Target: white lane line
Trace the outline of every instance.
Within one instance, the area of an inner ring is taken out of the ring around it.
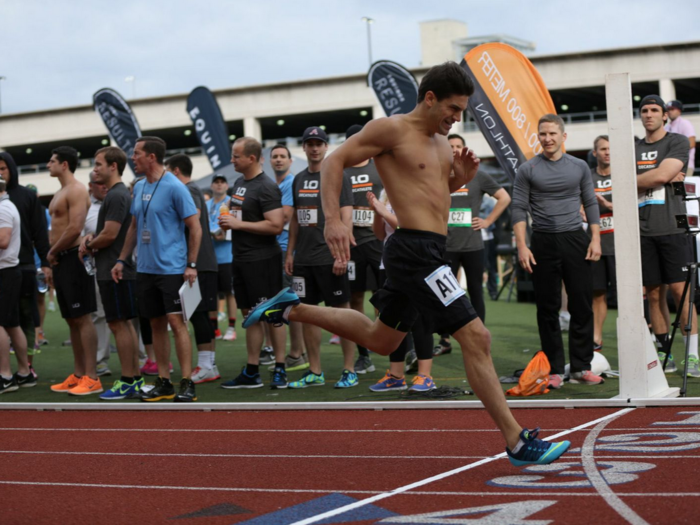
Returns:
[[[311,517],[300,521],[295,522],[291,525],[309,525],[370,504],[411,490],[418,487],[452,476],[491,462],[501,458],[506,457],[506,452],[439,474],[398,488],[391,491],[376,495]],[[545,438],[546,441],[550,441],[584,428],[586,428],[631,412],[635,408],[626,408],[595,420]]]
[[[45,482],[0,480],[0,485],[17,486],[40,486],[66,488],[126,489],[145,490],[205,491],[220,492],[259,493],[279,493],[324,494],[336,493],[365,495],[384,494],[384,491],[333,489],[324,490],[288,488],[280,489],[245,487],[209,487],[152,485],[100,484],[60,482]],[[448,497],[461,496],[514,496],[513,492],[500,491],[486,492],[446,491],[409,491],[395,495],[400,496],[444,496]],[[597,492],[549,492],[545,490],[540,490],[533,492],[517,492],[517,496],[540,497],[562,497],[573,496],[600,497]],[[686,497],[695,498],[700,497],[700,492],[681,493],[677,492],[661,493],[620,493],[626,497],[659,497],[663,498],[676,497]]]
[[[52,455],[103,456],[107,457],[116,456],[151,457],[196,458],[229,458],[236,459],[245,458],[268,459],[302,459],[306,460],[323,459],[356,459],[379,460],[446,460],[485,459],[489,456],[446,456],[428,455],[424,456],[374,455],[339,455],[321,454],[315,455],[269,454],[186,453],[123,452],[87,451],[57,451],[35,450],[0,450],[0,454],[13,455]],[[700,459],[700,455],[596,455],[595,459],[669,459],[673,460],[684,459]],[[567,454],[567,459],[581,459],[582,455]]]
[[[10,431],[27,432],[31,431],[42,432],[133,432],[198,433],[263,433],[267,434],[282,433],[499,433],[499,429],[179,429],[165,429],[159,428],[155,429],[135,428],[52,428],[44,427],[40,428],[26,427],[0,427],[0,431]],[[648,429],[638,428],[609,428],[604,432],[629,431],[649,431]],[[541,429],[541,432],[560,432],[564,431],[568,433],[582,431],[585,427],[576,430],[568,429]],[[679,427],[662,428],[653,426],[654,431],[672,430],[679,431]],[[700,430],[700,428],[682,427],[682,431],[695,430]]]
[[[644,519],[632,510],[612,489],[597,468],[594,452],[596,440],[602,431],[613,419],[602,421],[591,430],[585,439],[582,449],[582,464],[584,472],[590,481],[592,485],[609,506],[631,525],[650,525]]]

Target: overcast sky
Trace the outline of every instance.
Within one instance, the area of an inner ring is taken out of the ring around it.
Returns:
[[[361,16],[373,17],[372,34],[373,59],[391,59],[408,67],[420,66],[420,21],[449,18],[467,22],[470,36],[504,33],[537,43],[537,54],[694,40],[700,40],[697,5],[693,0],[572,2],[557,0],[522,1],[476,0],[392,0],[330,0],[310,2],[271,0],[61,0],[0,0],[0,75],[7,78],[0,83],[2,113],[11,113],[92,103],[92,94],[102,87],[112,87],[131,99],[133,86],[137,98],[188,92],[200,84],[212,89],[365,72],[368,66],[366,28]],[[135,86],[124,81],[127,76],[135,77]]]

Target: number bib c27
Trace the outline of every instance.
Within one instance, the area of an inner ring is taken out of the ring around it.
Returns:
[[[306,288],[305,285],[305,278],[301,277],[296,277],[296,276],[292,278],[292,288],[296,295],[301,298],[305,298],[306,294],[305,293]]]
[[[362,227],[367,228],[372,227],[374,219],[374,210],[367,207],[358,207],[353,209],[353,225],[356,227]]]
[[[448,219],[448,227],[472,227],[472,210],[468,208],[457,208],[455,209],[450,209]]]
[[[299,207],[297,210],[297,217],[299,225],[303,227],[315,227],[318,223],[318,209],[315,207]]]
[[[444,306],[448,306],[457,299],[465,294],[465,291],[460,287],[459,283],[448,265],[445,265],[440,267],[428,276],[425,281]]]

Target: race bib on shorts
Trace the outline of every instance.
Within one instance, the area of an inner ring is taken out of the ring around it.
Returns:
[[[354,261],[348,261],[347,268],[348,279],[351,281],[355,281],[356,279],[356,265]]]
[[[448,227],[472,227],[472,213],[471,209],[467,208],[461,208],[459,209],[450,209],[448,219]]]
[[[614,224],[612,215],[600,215],[600,233],[605,234],[614,233]]]
[[[315,207],[299,207],[297,210],[297,217],[299,225],[303,227],[315,227],[318,223],[318,209]]]
[[[460,286],[456,278],[448,265],[443,265],[425,278],[425,281],[444,306],[448,306],[457,299],[466,293]]]
[[[373,226],[374,216],[374,211],[368,207],[358,207],[353,209],[353,226],[358,227],[368,228]]]
[[[305,278],[301,277],[292,277],[292,288],[299,298],[306,298],[305,289],[306,291],[305,282]]]
[[[661,205],[665,204],[665,190],[664,186],[660,186],[660,187],[649,189],[643,192],[638,192],[638,206],[641,207],[649,205]]]

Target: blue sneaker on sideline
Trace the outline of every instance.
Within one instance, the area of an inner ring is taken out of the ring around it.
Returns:
[[[290,307],[300,303],[299,297],[293,292],[290,287],[285,288],[272,298],[265,301],[253,308],[243,322],[243,327],[247,328],[256,323],[262,320],[275,325],[290,324],[285,317],[286,310]]]
[[[356,373],[345,369],[342,373],[341,377],[334,386],[334,388],[347,388],[354,387],[359,385],[358,377]]]
[[[407,386],[405,378],[396,378],[391,375],[389,371],[387,371],[384,377],[375,384],[370,386],[369,389],[373,392],[381,392],[399,390],[406,390]]]
[[[521,466],[537,464],[544,465],[553,462],[569,449],[570,445],[569,441],[556,442],[552,443],[537,439],[540,428],[536,428],[532,432],[524,428],[520,434],[520,440],[524,443],[519,451],[514,455],[507,446],[506,451],[511,463],[515,466]]]
[[[271,379],[270,386],[271,389],[286,389],[288,386],[288,382],[287,375],[285,370],[281,368],[275,367],[271,375]]]
[[[137,381],[131,384],[123,382],[120,380],[116,380],[113,385],[113,387],[99,396],[100,399],[105,400],[120,400],[128,398],[134,398],[132,397],[140,391],[140,385]]]
[[[235,378],[221,384],[221,387],[227,389],[250,389],[263,387],[262,379],[259,373],[251,375],[248,374],[244,365],[240,374]]]

